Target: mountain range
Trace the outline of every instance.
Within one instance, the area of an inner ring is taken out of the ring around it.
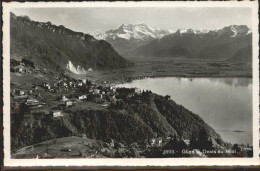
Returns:
[[[174,34],[167,35],[160,39],[156,39],[146,44],[126,53],[125,56],[147,56],[170,57],[176,57],[197,58],[210,60],[227,61],[225,60],[231,61],[251,63],[252,59],[252,35],[251,31],[247,26],[243,25],[240,26],[234,25],[226,27],[222,29],[211,31],[205,32],[197,31],[190,29],[185,31],[181,30],[177,30]]]
[[[84,73],[89,70],[100,70],[114,68],[123,68],[132,65],[132,63],[128,61],[116,52],[110,44],[103,40],[96,40],[93,36],[79,32],[73,31],[61,25],[59,26],[54,25],[50,22],[43,23],[31,20],[28,16],[17,16],[11,12],[10,23],[11,56],[10,57],[20,61],[23,58],[32,60],[36,64],[44,68],[59,70],[68,70],[77,74]]]
[[[104,33],[95,34],[96,38],[105,40],[108,42],[123,56],[127,58],[134,57],[174,57],[197,58],[211,60],[250,63],[252,62],[252,33],[250,28],[245,25],[233,25],[225,27],[221,29],[211,30],[178,29],[176,32],[160,29],[154,29],[144,24],[134,24],[126,25],[122,24],[118,29],[109,30]]]
[[[95,33],[94,36],[98,39],[105,40],[111,44],[115,49],[117,51],[121,54],[123,54],[129,51],[146,44],[150,42],[155,39],[162,38],[162,37],[171,33],[171,31],[161,29],[157,28],[155,29],[150,27],[143,23],[139,24],[123,24],[118,28],[109,30],[103,33]]]

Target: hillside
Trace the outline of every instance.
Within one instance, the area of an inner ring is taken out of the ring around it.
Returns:
[[[162,57],[175,57],[198,58],[212,60],[224,61],[232,57],[238,53],[238,51],[247,47],[252,46],[252,35],[251,31],[248,27],[243,25],[239,26],[233,25],[234,26],[229,26],[222,29],[211,31],[206,32],[202,32],[190,29],[186,30],[178,30],[174,33],[169,35],[164,36],[163,38],[154,40],[147,44],[133,50],[124,54],[127,56],[144,56],[149,57],[153,56]],[[253,58],[249,50],[244,52],[242,58]],[[246,60],[250,62],[250,59]]]
[[[170,34],[170,31],[161,29],[155,29],[150,27],[143,23],[141,24],[123,24],[118,28],[109,30],[103,33],[97,33],[93,35],[98,39],[105,40],[111,44],[115,49],[115,50],[121,54],[123,54],[129,51],[146,44],[150,42],[155,39],[160,38],[166,35]]]
[[[104,107],[100,104],[91,102],[91,99],[85,102],[78,102],[71,107],[63,110],[63,117],[53,118],[52,115],[46,115],[38,113],[27,115],[28,109],[25,105],[20,105],[20,107],[12,110],[12,151],[22,147],[58,138],[72,136],[81,136],[84,134],[89,138],[108,142],[113,139],[127,144],[137,142],[142,142],[153,137],[159,136],[165,138],[170,135],[174,135],[182,138],[183,139],[191,139],[192,135],[198,137],[201,130],[206,130],[208,137],[215,143],[213,144],[223,145],[223,141],[219,135],[197,115],[188,110],[165,97],[154,94],[150,92],[144,92],[130,97],[124,93],[131,90],[129,89],[121,89],[120,94],[116,98],[121,100],[109,103],[108,108]],[[57,99],[53,94],[50,94],[48,104],[57,104],[57,102],[51,102]]]
[[[101,70],[113,68],[125,68],[133,64],[122,57],[112,48],[110,44],[103,40],[97,40],[90,35],[79,32],[75,32],[62,26],[58,26],[54,25],[49,22],[45,23],[33,21],[27,16],[16,16],[11,13],[10,25],[11,53],[11,58],[18,60],[23,58],[32,60],[36,65],[53,70],[68,70],[77,74],[84,73],[89,70]]]

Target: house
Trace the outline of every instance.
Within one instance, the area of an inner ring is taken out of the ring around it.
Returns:
[[[162,137],[157,137],[159,138],[153,138],[150,140],[151,146],[162,146]]]
[[[87,95],[82,95],[77,98],[81,100],[87,99]]]
[[[19,91],[19,95],[24,95],[26,93],[23,91]]]
[[[72,106],[73,105],[72,101],[66,101],[65,103],[66,107]]]
[[[84,84],[81,82],[79,82],[78,85],[80,87]]]
[[[23,71],[23,68],[18,68],[18,72],[23,73],[24,69]]]
[[[156,139],[154,138],[153,137],[150,141],[150,142],[152,146],[156,144]]]
[[[69,100],[64,94],[61,99],[61,101],[65,101]]]
[[[51,85],[50,87],[49,83],[43,83],[43,87],[49,90],[51,89]]]
[[[55,110],[51,113],[53,113],[53,117],[57,118],[58,117],[62,117],[63,116],[62,111],[58,110]]]
[[[92,68],[88,68],[88,72],[92,72],[94,70]]]
[[[82,81],[82,83],[86,84],[87,80],[85,79],[80,80]]]
[[[52,88],[50,87],[52,86],[48,85],[47,84],[46,89],[50,90]]]
[[[26,104],[30,106],[40,105],[39,104],[40,102],[38,100],[34,99],[27,99]]]

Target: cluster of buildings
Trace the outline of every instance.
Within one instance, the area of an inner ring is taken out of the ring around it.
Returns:
[[[11,95],[14,100],[15,108],[18,108],[21,103],[25,104],[30,110],[29,114],[42,114],[47,115],[51,114],[55,118],[62,117],[67,109],[74,106],[75,103],[79,103],[88,101],[93,102],[100,104],[104,107],[108,107],[110,103],[114,102],[123,98],[130,98],[136,94],[142,93],[142,91],[136,88],[128,89],[130,88],[118,88],[107,85],[108,86],[97,86],[96,84],[92,84],[89,80],[83,79],[78,80],[72,79],[56,77],[53,81],[38,83],[33,83],[31,88],[23,89],[13,88]],[[47,99],[45,94],[51,94],[57,97],[56,99]]]

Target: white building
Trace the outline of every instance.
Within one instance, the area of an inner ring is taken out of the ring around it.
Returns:
[[[24,91],[20,91],[19,93],[20,95],[24,95],[26,93]]]
[[[27,99],[26,104],[29,105],[39,105],[39,101],[35,99]]]
[[[81,81],[85,84],[86,84],[86,79],[82,79]]]
[[[82,100],[87,99],[87,95],[82,95],[78,97],[81,101]]]
[[[21,74],[23,72],[23,68],[19,68],[18,70]]]
[[[158,137],[160,138],[152,138],[150,141],[151,145],[154,146],[162,146],[162,137]]]
[[[70,100],[64,95],[63,94],[61,101],[65,101]]]
[[[55,111],[53,111],[53,117],[56,117],[54,118],[58,117],[62,117],[63,115],[61,111],[57,110]]]
[[[65,103],[66,107],[72,106],[73,105],[72,101],[66,101]]]

